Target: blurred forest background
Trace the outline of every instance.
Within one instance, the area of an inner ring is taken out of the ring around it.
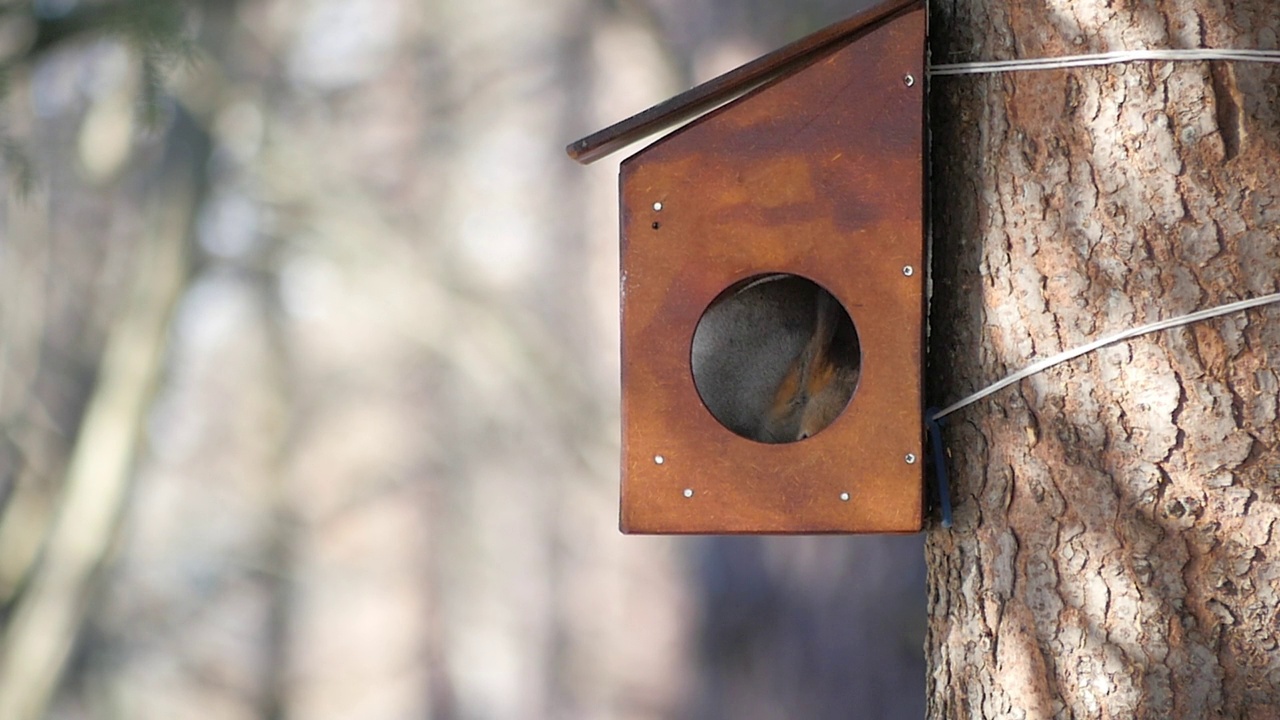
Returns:
[[[616,156],[582,169],[562,153],[566,143],[870,4],[862,0],[169,0],[0,0],[0,700],[2,720],[159,719],[922,718],[924,575],[920,537],[687,538],[625,537],[617,533],[618,385]]]

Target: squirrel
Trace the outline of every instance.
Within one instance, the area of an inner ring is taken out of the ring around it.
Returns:
[[[860,374],[860,349],[852,321],[834,297],[815,283],[795,275],[775,274],[749,280],[719,296],[705,312],[694,333],[691,355],[692,376],[704,405],[721,424],[741,436],[764,443],[785,443],[806,439],[826,427],[841,414],[855,390]]]

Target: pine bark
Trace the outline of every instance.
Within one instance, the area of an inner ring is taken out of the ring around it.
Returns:
[[[1280,431],[1280,308],[1274,305],[1120,343],[1043,372],[953,415],[946,428],[955,512],[955,527],[929,532],[929,718],[1280,718]],[[934,261],[930,351],[931,396],[947,403],[1051,354],[1145,323],[1280,289],[1280,65],[1241,62],[1145,62],[1092,68],[935,78],[932,83]],[[1139,48],[1277,48],[1280,13],[1273,0],[1065,0],[1049,3],[1008,0],[957,0],[932,4],[932,62],[1043,57]]]

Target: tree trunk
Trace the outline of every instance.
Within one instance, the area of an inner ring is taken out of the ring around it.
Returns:
[[[953,529],[932,528],[927,543],[930,620],[928,639],[930,717],[1280,718],[1280,527],[1280,432],[1280,307],[1273,305],[1127,341],[1049,369],[949,417],[946,435],[956,509]],[[932,82],[934,291],[930,361],[933,397],[948,403],[1040,358],[1134,326],[1277,290],[1280,268],[1280,67],[1261,63],[1183,61],[937,78]],[[1105,1],[956,0],[934,3],[931,27],[933,62],[1045,57],[1141,48],[1276,48],[1280,19],[1274,0]]]

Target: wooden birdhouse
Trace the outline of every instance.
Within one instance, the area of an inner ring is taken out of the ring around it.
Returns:
[[[568,154],[585,164],[646,135],[681,126],[621,163],[622,531],[630,533],[834,533],[918,531],[922,523],[924,438],[922,376],[926,267],[924,236],[924,7],[920,0],[895,0],[833,25],[569,146]]]

